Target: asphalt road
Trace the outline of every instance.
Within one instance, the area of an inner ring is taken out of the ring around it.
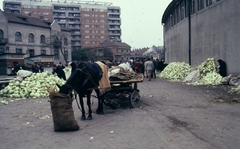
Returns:
[[[54,132],[50,106],[47,98],[21,100],[17,100],[6,105],[0,105],[0,149],[72,149],[76,148],[87,149],[239,149],[240,135],[240,112],[239,103],[229,102],[233,99],[237,99],[239,95],[227,93],[226,86],[213,87],[205,86],[190,86],[179,83],[175,83],[162,79],[157,78],[150,81],[146,80],[138,85],[141,97],[140,108],[131,108],[124,106],[118,109],[114,110],[106,106],[104,108],[105,115],[99,115],[95,114],[97,100],[93,97],[93,109],[94,111],[92,120],[80,121],[81,114],[77,106],[75,101],[73,102],[74,114],[77,121],[80,127],[80,131],[68,132]]]

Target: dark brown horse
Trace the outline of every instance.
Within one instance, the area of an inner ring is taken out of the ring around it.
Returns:
[[[97,114],[103,114],[103,96],[100,96],[100,92],[98,88],[99,80],[99,78],[94,78],[87,65],[92,65],[89,63],[82,62],[77,66],[76,70],[74,70],[69,78],[64,85],[60,86],[59,89],[60,87],[59,93],[67,94],[71,94],[73,89],[74,90],[75,90],[79,96],[79,99],[81,107],[82,113],[81,120],[86,120],[85,111],[84,106],[83,97],[87,96],[88,113],[87,120],[91,120],[92,118],[91,102],[90,98],[91,96],[92,90],[95,90],[98,100],[98,107],[96,111]]]

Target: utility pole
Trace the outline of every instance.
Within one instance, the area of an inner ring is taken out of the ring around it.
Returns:
[[[189,65],[191,65],[191,12],[192,0],[188,0],[188,24],[189,36],[188,34],[189,40],[189,46],[188,44],[189,48]]]

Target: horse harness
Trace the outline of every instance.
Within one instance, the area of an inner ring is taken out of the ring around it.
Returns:
[[[76,71],[80,71],[82,76],[82,74],[85,74],[87,77],[86,81],[85,79],[84,81],[81,85],[80,88],[81,88],[87,84],[88,80],[89,80],[93,83],[95,87],[87,89],[87,90],[98,89],[98,86],[94,81],[91,74],[89,72],[87,73],[83,70],[87,68],[86,67],[85,65],[81,70],[81,68],[77,68]]]

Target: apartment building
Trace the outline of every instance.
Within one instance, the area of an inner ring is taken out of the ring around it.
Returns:
[[[56,20],[60,26],[65,27],[71,30],[71,50],[82,48],[91,47],[99,46],[98,45],[105,40],[112,40],[121,42],[121,30],[120,7],[111,5],[113,3],[105,2],[83,1],[63,0],[3,0],[3,9],[9,11],[13,13],[25,15],[38,18],[44,20]]]

